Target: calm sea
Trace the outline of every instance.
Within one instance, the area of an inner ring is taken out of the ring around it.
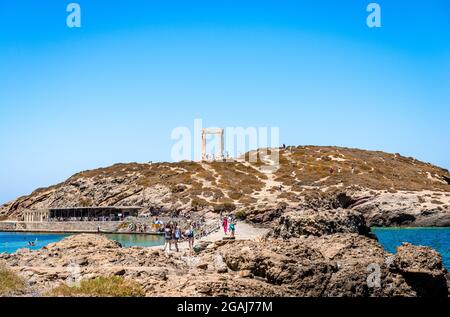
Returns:
[[[8,232],[0,232],[0,253],[13,253],[21,248],[27,248],[37,250],[50,243],[57,242],[71,234],[58,234],[36,233]],[[145,247],[163,245],[165,240],[162,236],[152,235],[117,234],[104,234],[109,238],[120,242],[124,247],[137,246],[141,246]],[[29,246],[29,242],[34,242],[36,246]]]

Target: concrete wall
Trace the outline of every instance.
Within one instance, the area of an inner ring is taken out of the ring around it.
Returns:
[[[123,222],[87,222],[44,222],[40,223],[36,222],[19,222],[15,223],[7,222],[0,222],[0,231],[16,231],[39,232],[97,232],[98,228],[103,232],[116,232],[118,228]]]

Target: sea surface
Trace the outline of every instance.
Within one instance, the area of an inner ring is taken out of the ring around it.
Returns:
[[[19,249],[24,248],[28,248],[33,250],[37,250],[51,243],[57,242],[72,234],[35,233],[11,232],[0,232],[0,253],[13,253]],[[137,246],[141,246],[145,247],[163,245],[165,240],[162,236],[154,235],[123,234],[103,234],[109,238],[115,240],[122,244],[123,247]],[[29,246],[29,242],[34,242],[35,246]]]
[[[414,245],[429,246],[440,252],[445,268],[450,271],[450,227],[444,228],[371,228],[378,238],[382,246],[390,253],[396,253],[396,248],[404,242],[408,242]]]

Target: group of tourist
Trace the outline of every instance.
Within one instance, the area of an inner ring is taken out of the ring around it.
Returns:
[[[164,251],[166,251],[168,245],[170,252],[172,249],[172,244],[174,245],[177,252],[179,251],[178,243],[182,241],[187,241],[189,244],[189,249],[193,250],[195,235],[194,228],[192,223],[190,221],[188,230],[183,232],[176,222],[166,224],[164,228],[164,234],[165,240]]]
[[[175,251],[179,252],[179,243],[188,241],[189,249],[193,250],[195,238],[199,238],[211,233],[219,228],[214,226],[209,229],[203,225],[198,221],[188,220],[188,230],[183,230],[176,221],[171,221],[165,224],[158,218],[156,218],[152,225],[155,231],[163,233],[165,238],[164,251],[168,250],[172,252],[172,244],[175,248]],[[221,216],[220,225],[223,229],[226,236],[230,236],[231,238],[235,238],[236,226],[236,219],[231,216]]]

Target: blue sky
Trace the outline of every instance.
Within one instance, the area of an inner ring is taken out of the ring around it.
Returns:
[[[170,138],[172,129],[179,126],[193,127],[194,118],[202,118],[205,126],[279,126],[282,144],[299,144],[335,145],[397,152],[450,169],[450,0],[409,1],[398,0],[378,1],[382,9],[382,28],[371,29],[366,26],[366,7],[371,1],[354,0],[344,1],[309,0],[305,1],[196,1],[80,0],[82,24],[80,30],[66,27],[66,6],[70,1],[42,0],[38,1],[2,0],[0,6],[0,204],[36,189],[62,181],[76,172],[122,162],[168,161],[174,141]]]

